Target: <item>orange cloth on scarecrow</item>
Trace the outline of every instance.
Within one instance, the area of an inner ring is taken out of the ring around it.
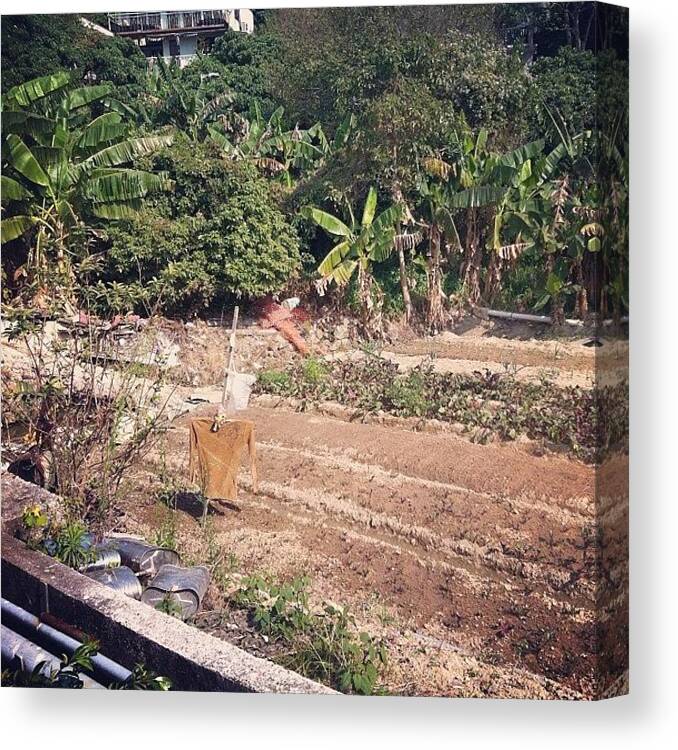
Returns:
[[[216,432],[211,431],[215,420],[209,418],[196,418],[191,421],[190,430],[190,443],[189,468],[191,481],[197,482],[208,499],[236,500],[237,496],[237,476],[240,465],[243,448],[248,445],[254,493],[257,489],[256,454],[253,422],[245,420],[228,420],[222,423]]]

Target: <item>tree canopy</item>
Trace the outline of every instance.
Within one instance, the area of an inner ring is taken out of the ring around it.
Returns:
[[[225,33],[185,68],[160,60],[151,67],[133,41],[93,33],[75,16],[14,16],[3,22],[3,231],[13,283],[36,256],[36,241],[44,259],[50,253],[44,227],[51,226],[68,258],[98,257],[96,268],[85,273],[101,304],[148,305],[154,289],[166,311],[194,310],[229,296],[251,298],[330,277],[341,280],[343,293],[361,297],[363,310],[399,309],[387,296],[400,295],[409,319],[418,316],[438,331],[453,301],[496,302],[516,309],[545,308],[553,315],[623,312],[627,301],[628,93],[627,15],[596,3],[540,3],[506,5],[289,9],[258,11],[256,34]],[[330,217],[351,230],[338,257],[321,216]],[[371,205],[370,214],[381,218],[378,244],[351,212]],[[73,248],[85,235],[87,250]]]

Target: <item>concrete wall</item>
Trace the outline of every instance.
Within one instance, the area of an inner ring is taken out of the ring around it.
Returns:
[[[99,641],[102,653],[131,670],[138,662],[171,679],[174,689],[196,691],[220,691],[328,694],[335,691],[265,660],[255,657],[240,649],[98,583],[84,576],[41,553],[29,550],[15,538],[2,533],[2,596],[36,615],[49,612]]]
[[[253,12],[248,9],[238,9],[239,23],[239,31],[246,33],[253,33],[254,29],[254,19]]]

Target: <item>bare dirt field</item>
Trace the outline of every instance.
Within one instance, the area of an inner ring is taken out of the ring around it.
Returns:
[[[352,607],[360,627],[387,640],[391,659],[383,680],[386,690],[397,694],[554,698],[595,697],[623,675],[627,643],[611,638],[626,616],[628,494],[625,479],[627,455],[615,456],[599,469],[559,454],[538,455],[532,445],[517,443],[474,444],[463,435],[414,432],[403,427],[366,424],[304,412],[255,405],[242,415],[256,423],[260,485],[255,496],[244,463],[238,502],[213,510],[210,522],[219,545],[236,557],[242,573],[267,571],[287,577],[309,575],[313,601],[329,600]],[[478,337],[415,339],[392,348],[400,356],[444,355],[447,359],[554,369],[593,378],[595,352],[577,344]],[[178,418],[145,468],[146,477],[157,476],[161,468],[186,479],[189,415]],[[164,509],[141,489],[130,496],[125,523],[130,530],[148,530],[161,519]],[[181,512],[180,543],[190,554],[200,557],[199,507]],[[234,628],[219,634],[239,644],[244,637]],[[613,365],[616,369],[624,359],[622,346]]]

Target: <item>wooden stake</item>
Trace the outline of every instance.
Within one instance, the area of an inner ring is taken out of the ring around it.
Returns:
[[[222,409],[225,405],[227,396],[230,390],[231,384],[231,377],[235,362],[235,348],[236,334],[239,312],[239,308],[237,305],[234,309],[232,328],[229,340],[229,353],[227,369],[225,373],[221,403]]]

